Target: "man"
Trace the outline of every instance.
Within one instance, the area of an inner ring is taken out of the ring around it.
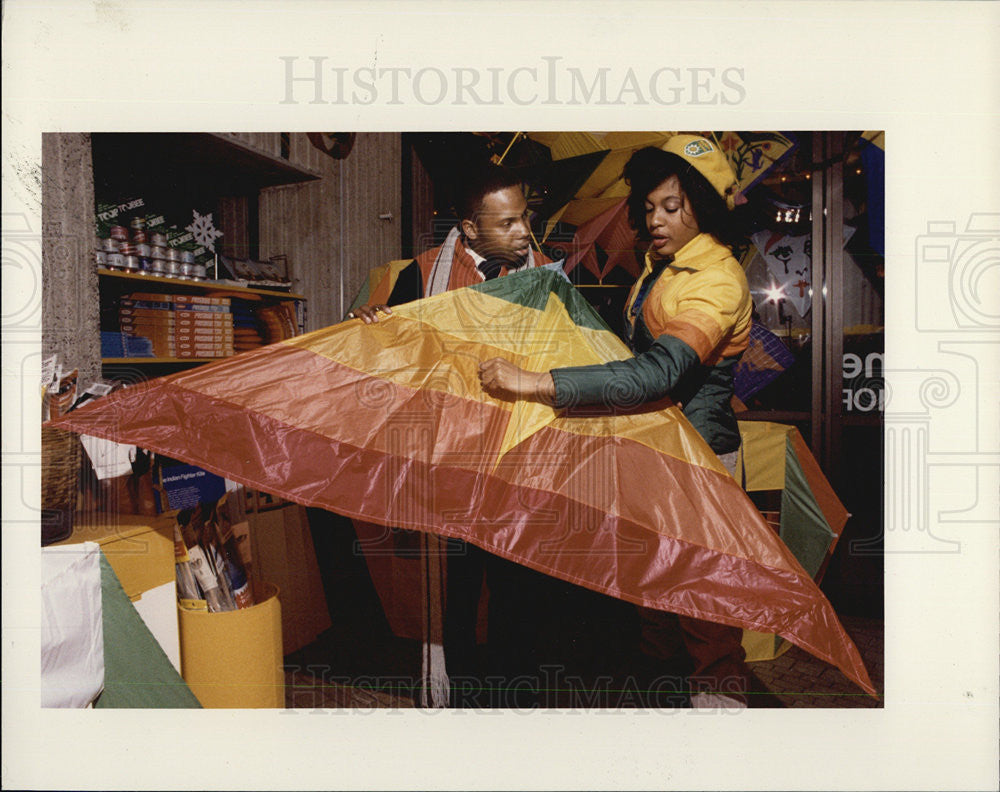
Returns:
[[[531,249],[527,207],[520,182],[512,172],[499,166],[491,166],[472,173],[462,187],[456,207],[460,222],[451,231],[442,245],[423,253],[401,271],[386,303],[362,306],[350,312],[347,318],[360,318],[366,323],[379,322],[379,313],[391,314],[391,306],[474,284],[529,267],[550,263],[549,259]]]
[[[447,582],[443,626],[443,653],[451,683],[451,703],[457,705],[522,706],[534,700],[523,683],[534,676],[537,670],[534,654],[538,587],[543,585],[544,576],[458,540],[437,541],[432,537],[421,537],[425,550],[424,565],[425,614],[440,617],[434,592],[440,579],[435,556],[447,553]],[[551,264],[549,259],[532,248],[527,206],[520,181],[511,171],[493,164],[466,175],[455,206],[459,221],[441,246],[426,251],[401,270],[386,302],[354,308],[347,316],[372,325],[392,314],[391,306],[474,284],[532,267]],[[479,600],[485,574],[489,596],[487,677],[492,690],[482,687],[483,674],[477,659],[476,632]],[[424,678],[440,686],[444,677],[433,624],[425,629]]]

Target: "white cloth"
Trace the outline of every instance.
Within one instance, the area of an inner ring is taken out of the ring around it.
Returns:
[[[85,708],[96,698],[104,687],[104,666],[100,558],[100,546],[92,541],[79,544],[52,546],[41,549],[41,706],[46,707]]]
[[[449,233],[444,241],[432,267],[428,280],[428,285],[424,297],[447,292],[454,255],[455,244],[460,234],[459,227],[455,226]]]

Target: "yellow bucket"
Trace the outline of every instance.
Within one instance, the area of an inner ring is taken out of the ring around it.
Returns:
[[[265,582],[255,592],[258,604],[240,610],[213,613],[179,608],[179,630],[182,676],[204,708],[281,708],[285,706],[281,619],[278,587]]]

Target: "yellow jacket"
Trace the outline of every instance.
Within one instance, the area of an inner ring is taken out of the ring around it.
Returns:
[[[698,234],[667,263],[647,258],[644,272],[632,289],[626,310],[628,341],[636,357],[603,365],[552,369],[557,406],[594,403],[625,407],[658,400],[668,395],[682,406],[684,413],[717,455],[737,450],[740,443],[738,425],[730,405],[735,365],[747,346],[753,305],[745,275],[729,249],[707,234]]]
[[[678,252],[649,289],[641,307],[642,320],[652,340],[669,334],[683,341],[694,350],[703,365],[713,365],[723,358],[740,355],[747,348],[753,304],[745,274],[728,247],[719,243],[710,234],[701,233],[693,239]],[[645,279],[653,271],[655,263],[647,253],[644,271],[633,288],[626,307],[626,320],[634,331],[637,316],[632,311]]]

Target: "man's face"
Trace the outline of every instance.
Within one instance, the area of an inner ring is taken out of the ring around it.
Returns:
[[[520,264],[528,254],[530,235],[526,200],[518,187],[510,187],[484,195],[476,218],[462,220],[461,225],[470,247],[483,258],[501,258],[510,262]]]

